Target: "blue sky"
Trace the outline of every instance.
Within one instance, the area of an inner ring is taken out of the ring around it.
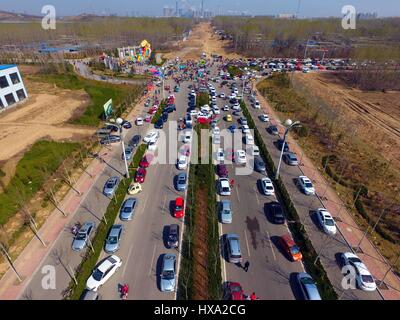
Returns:
[[[72,15],[84,13],[90,13],[103,14],[116,13],[120,15],[134,14],[145,15],[162,15],[162,10],[164,5],[175,6],[175,0],[61,0],[1,0],[0,6],[0,10],[3,10],[41,15],[41,9],[43,5],[51,4],[55,6],[58,15]],[[379,16],[400,16],[400,0],[300,0],[301,2],[299,13],[300,17],[340,16],[342,6],[350,4],[354,6],[358,12],[377,12]],[[264,14],[295,13],[297,9],[298,0],[204,0],[204,8],[222,12],[226,14],[228,10],[238,12],[246,11],[250,14]],[[183,7],[200,6],[201,0],[179,0],[180,6]]]

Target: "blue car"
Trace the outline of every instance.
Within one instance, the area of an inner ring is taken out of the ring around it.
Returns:
[[[237,129],[236,125],[232,125],[228,127],[228,129],[231,133],[235,133],[236,129]]]
[[[103,194],[109,197],[112,197],[120,181],[120,178],[116,176],[109,178],[105,184],[103,190]]]

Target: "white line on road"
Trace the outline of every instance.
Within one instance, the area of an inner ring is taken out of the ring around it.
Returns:
[[[143,205],[143,209],[142,211],[143,213],[146,207],[147,201],[149,197],[149,195],[147,195],[145,199]]]
[[[268,239],[270,244],[271,250],[273,254],[274,260],[276,260],[276,255],[274,251],[273,245],[271,240],[270,235],[268,231],[266,231]]]
[[[233,188],[235,188],[237,196],[238,202],[240,202],[239,192],[238,191],[238,185],[237,185]]]
[[[149,271],[149,272],[148,276],[151,277],[153,263],[155,255],[156,248],[156,244],[155,243],[153,250],[153,252],[150,266]]]
[[[251,254],[250,256],[250,251],[248,242],[246,230],[244,230],[244,232],[246,243],[247,248],[248,252],[248,255],[250,258]]]
[[[128,254],[127,258],[125,262],[125,267],[124,265],[122,276],[124,277],[126,271],[127,265],[128,267],[128,262],[132,252],[133,252],[134,246],[132,246]]]
[[[258,191],[256,186],[254,186],[254,190],[256,198],[258,205],[260,204],[259,196],[258,195]]]
[[[161,212],[164,213],[164,211],[166,204],[167,197],[165,194],[163,204]]]

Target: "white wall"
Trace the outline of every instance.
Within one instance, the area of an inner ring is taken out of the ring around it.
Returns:
[[[5,95],[12,93],[16,102],[14,105],[15,105],[20,101],[16,93],[17,90],[23,89],[23,90],[27,99],[28,95],[26,89],[24,85],[23,80],[20,74],[17,66],[14,67],[9,68],[2,70],[0,70],[0,77],[5,76],[6,76],[9,86],[5,88],[0,88],[0,99],[2,100],[3,106],[7,108],[8,104],[5,98]],[[17,84],[13,84],[9,75],[13,73],[17,73],[20,80],[21,81]]]

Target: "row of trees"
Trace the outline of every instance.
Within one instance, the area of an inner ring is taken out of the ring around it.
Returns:
[[[218,29],[223,30],[232,37],[232,48],[236,51],[254,56],[303,56],[305,45],[309,39],[324,42],[324,46],[329,49],[325,56],[363,58],[400,58],[399,48],[400,38],[398,31],[400,27],[400,18],[392,18],[357,21],[357,28],[346,30],[342,28],[341,19],[337,18],[305,19],[278,19],[270,17],[261,17],[247,18],[220,16],[213,19],[213,25]],[[382,55],[382,44],[387,47],[388,55]],[[309,49],[312,55],[313,49]],[[322,55],[321,51],[317,54]]]

